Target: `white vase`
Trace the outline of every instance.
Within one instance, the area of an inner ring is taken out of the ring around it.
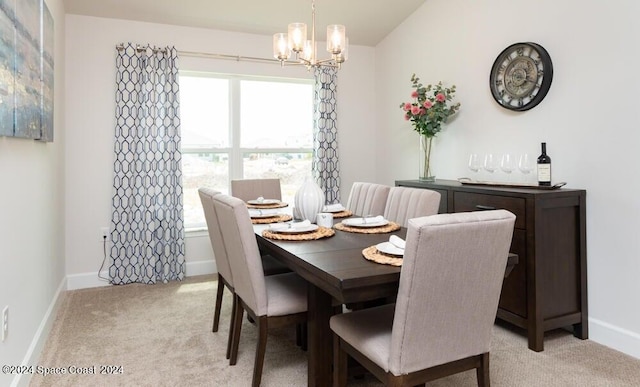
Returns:
[[[301,220],[308,220],[314,224],[316,221],[316,215],[322,211],[325,201],[325,195],[321,188],[317,185],[313,179],[307,177],[302,185],[296,193],[294,198],[295,208],[299,215]]]

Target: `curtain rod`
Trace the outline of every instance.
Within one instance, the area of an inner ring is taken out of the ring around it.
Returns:
[[[287,65],[300,65],[300,62],[292,61],[287,61],[281,62],[274,58],[265,58],[235,55],[189,51],[177,50],[178,54],[186,56],[203,58],[218,59],[240,61],[244,61],[266,63],[281,64],[282,66]],[[158,48],[154,47],[137,45],[136,50],[140,52],[150,48],[152,49],[154,53],[161,52],[163,53],[167,51],[162,48]],[[122,51],[124,48],[124,44],[119,44],[115,46],[118,51]]]

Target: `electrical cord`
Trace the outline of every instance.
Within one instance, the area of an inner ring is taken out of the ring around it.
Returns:
[[[105,281],[109,281],[109,278],[103,277],[101,275],[106,259],[106,248],[107,236],[105,235],[103,235],[103,259],[102,263],[98,272],[98,278]]]

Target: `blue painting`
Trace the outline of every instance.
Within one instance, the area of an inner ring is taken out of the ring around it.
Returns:
[[[16,29],[13,21],[15,18],[15,0],[0,0],[0,136],[13,136],[15,104],[14,95],[15,73],[15,43]]]
[[[41,100],[41,109],[42,113],[41,120],[41,129],[40,140],[45,141],[53,141],[53,119],[54,97],[54,31],[53,18],[47,6],[43,2],[42,25],[42,32],[41,63],[42,67]]]
[[[40,0],[19,0],[16,6],[16,26],[17,30],[16,47],[15,105],[16,103],[14,136],[26,138],[40,138],[41,102],[41,88],[40,41]]]
[[[53,46],[54,38],[53,17],[43,0],[0,0],[0,59],[0,135],[43,140],[44,141],[53,141],[53,99],[54,75]]]

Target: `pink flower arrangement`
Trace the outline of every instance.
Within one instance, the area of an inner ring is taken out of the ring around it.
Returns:
[[[404,102],[399,106],[403,109],[405,120],[412,122],[415,130],[422,135],[429,137],[434,137],[442,128],[442,123],[446,121],[450,116],[455,114],[460,109],[460,102],[447,106],[452,99],[455,93],[456,89],[455,85],[449,88],[443,87],[441,82],[434,86],[428,85],[424,87],[414,73],[411,78],[413,89],[411,93],[412,102]]]

